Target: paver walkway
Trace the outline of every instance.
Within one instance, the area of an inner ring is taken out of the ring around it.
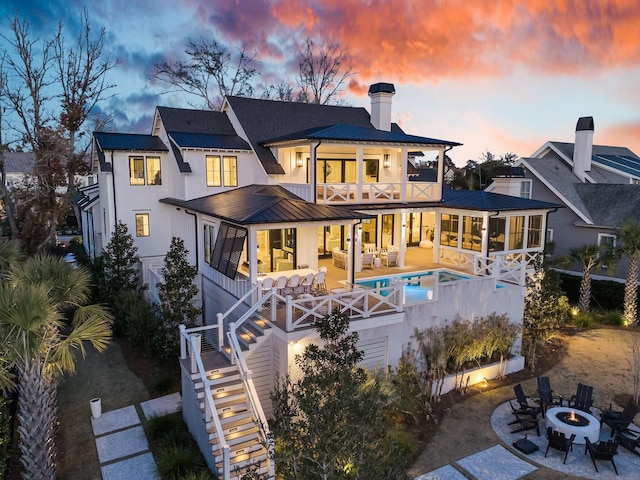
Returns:
[[[103,480],[158,480],[159,477],[155,460],[151,452],[135,405],[103,413],[99,418],[91,418],[91,422],[95,440]],[[167,415],[181,410],[181,397],[179,393],[173,394],[143,402],[139,404],[147,420],[154,416]]]

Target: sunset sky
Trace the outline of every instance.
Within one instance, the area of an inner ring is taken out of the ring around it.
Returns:
[[[640,156],[640,3],[636,0],[599,1],[579,0],[474,0],[328,0],[320,1],[290,0],[179,0],[172,2],[142,0],[87,2],[90,24],[107,29],[107,51],[120,63],[107,79],[118,86],[111,92],[116,95],[99,105],[103,111],[117,113],[112,129],[123,132],[149,133],[155,105],[188,106],[185,95],[161,94],[168,87],[148,79],[155,63],[183,58],[187,40],[214,39],[233,48],[240,45],[258,52],[260,83],[274,83],[283,79],[294,80],[297,72],[296,54],[307,36],[319,42],[338,42],[347,52],[355,73],[345,92],[345,102],[369,109],[368,85],[381,81],[394,83],[393,118],[408,133],[464,143],[449,153],[458,166],[488,150],[499,155],[510,152],[526,157],[547,140],[572,141],[578,116],[593,116],[595,121],[594,143],[629,147]],[[57,1],[5,0],[0,5],[0,33],[9,37],[9,22],[16,12],[30,21],[33,34],[43,38],[52,34],[60,18],[74,39],[84,2],[73,0]],[[0,37],[0,45],[6,48],[8,43]]]

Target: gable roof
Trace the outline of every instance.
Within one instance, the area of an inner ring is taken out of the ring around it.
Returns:
[[[592,171],[596,167],[608,167],[628,176],[634,176],[640,178],[640,158],[636,154],[626,147],[622,147],[599,145],[593,145],[592,150]],[[547,144],[551,146],[571,165],[573,164],[573,159],[574,143],[552,141]]]
[[[186,201],[174,198],[161,199],[161,203],[167,203],[225,220],[240,225],[276,223],[350,220],[371,218],[370,216],[341,207],[328,206],[310,203],[305,201],[278,185],[250,185],[217,194]]]
[[[3,155],[5,173],[10,174],[29,174],[33,173],[35,165],[35,155],[31,152],[15,152],[5,151]]]
[[[226,114],[217,111],[188,109],[157,106],[157,112],[161,119],[164,127],[167,132],[175,132],[199,134],[237,135]]]
[[[594,225],[603,227],[616,228],[626,221],[632,219],[640,222],[640,185],[622,184],[576,184],[575,189],[576,193],[580,198]]]
[[[112,172],[112,164],[106,160],[104,151],[132,151],[155,152],[167,152],[168,148],[159,137],[152,135],[128,134],[105,132],[93,132],[94,143],[97,148],[97,154],[101,170],[107,172]]]

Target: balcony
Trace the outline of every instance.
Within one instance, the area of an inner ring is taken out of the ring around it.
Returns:
[[[318,204],[333,205],[359,203],[371,204],[395,202],[418,202],[439,201],[441,197],[441,191],[438,183],[424,182],[410,182],[404,183],[370,183],[358,184],[344,183],[318,184],[316,190],[316,200]]]

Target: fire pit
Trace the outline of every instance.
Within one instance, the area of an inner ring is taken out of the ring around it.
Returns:
[[[589,438],[590,441],[594,443],[599,440],[600,424],[598,420],[593,416],[585,412],[577,412],[573,409],[566,407],[554,407],[546,411],[546,424],[554,430],[564,433],[567,438],[573,434],[577,435],[573,443],[580,444],[585,444],[585,437]]]

